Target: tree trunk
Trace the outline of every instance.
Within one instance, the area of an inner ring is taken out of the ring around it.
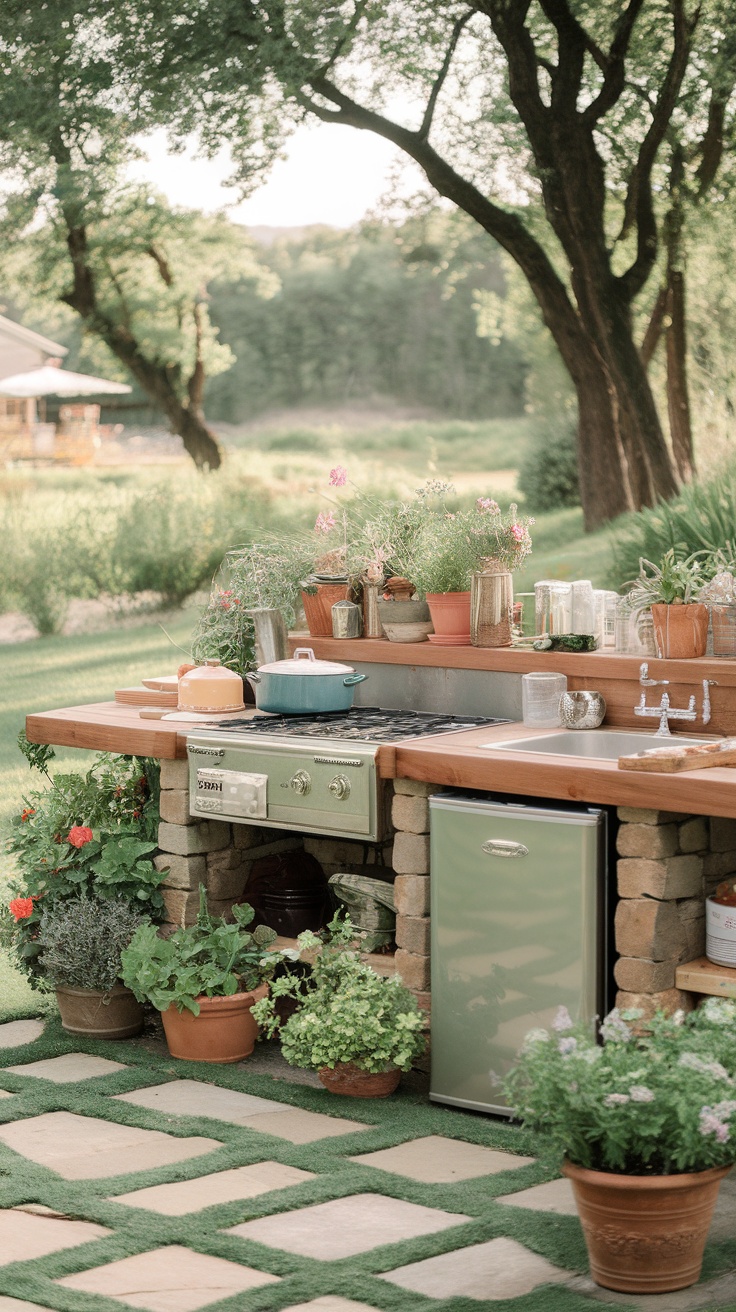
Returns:
[[[670,273],[668,307],[670,322],[666,335],[667,397],[670,431],[675,462],[680,478],[684,481],[691,481],[695,471],[686,358],[685,281],[683,270],[672,269]]]

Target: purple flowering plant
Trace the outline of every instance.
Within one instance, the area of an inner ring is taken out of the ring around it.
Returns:
[[[664,1175],[697,1171],[736,1163],[736,1002],[712,997],[693,1013],[668,1016],[660,1012],[645,1022],[640,1011],[613,1009],[599,1026],[574,1023],[564,1007],[560,1007],[550,1029],[532,1029],[503,1084],[510,1107],[526,1126],[546,1134],[554,1147],[575,1165],[600,1171],[634,1175]]]

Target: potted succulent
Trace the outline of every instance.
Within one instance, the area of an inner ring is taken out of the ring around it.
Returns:
[[[38,961],[41,974],[55,989],[63,1028],[70,1033],[85,1034],[98,1039],[122,1039],[138,1034],[143,1024],[142,1008],[132,992],[120,983],[121,955],[137,931],[147,920],[127,902],[121,899],[100,900],[83,895],[53,902],[41,909],[37,943],[40,950]]]
[[[289,1064],[318,1072],[320,1080],[330,1092],[357,1097],[386,1097],[396,1089],[401,1075],[425,1049],[424,1018],[414,998],[397,977],[381,977],[359,959],[359,939],[349,917],[335,916],[329,926],[327,942],[308,931],[297,938],[300,957],[309,959],[312,969],[307,977],[290,972],[272,982],[268,997],[258,1002],[253,1014],[269,1036],[279,1031],[283,1056]],[[295,999],[298,1009],[283,1024],[279,1016],[280,999]]]
[[[699,558],[704,554],[697,551],[683,560],[677,560],[675,551],[672,547],[662,558],[658,565],[641,557],[639,575],[628,594],[628,600],[633,610],[651,608],[658,655],[663,658],[686,659],[704,656],[706,652],[709,616],[707,606],[697,599],[704,581]]]
[[[574,1025],[565,1009],[561,1007],[550,1030],[532,1030],[503,1086],[510,1106],[526,1125],[548,1135],[564,1156],[563,1172],[571,1180],[587,1244],[592,1278],[603,1287],[634,1293],[672,1291],[693,1284],[699,1277],[707,1233],[721,1180],[736,1160],[736,1087],[733,1039],[736,1003],[713,997],[691,1014],[656,1015],[644,1025],[641,1011],[611,1011],[600,1027],[601,1046],[592,1026]]]
[[[160,1011],[169,1050],[173,1057],[224,1064],[237,1062],[252,1053],[259,1028],[250,1010],[267,992],[267,981],[279,959],[278,955],[266,950],[277,936],[274,930],[259,924],[252,933],[246,928],[254,921],[254,909],[247,904],[233,906],[234,923],[212,917],[207,910],[205,886],[200,885],[200,911],[194,925],[178,929],[164,940],[152,924],[141,925],[122,956],[122,979],[140,1001],[147,1001]]]

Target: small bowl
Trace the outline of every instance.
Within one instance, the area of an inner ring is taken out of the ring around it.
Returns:
[[[427,641],[428,635],[433,632],[433,625],[431,621],[423,621],[404,623],[388,623],[383,620],[383,629],[389,641],[400,643],[414,643]]]

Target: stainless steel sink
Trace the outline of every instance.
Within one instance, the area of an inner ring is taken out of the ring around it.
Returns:
[[[484,748],[499,751],[509,751],[569,757],[579,759],[617,760],[619,756],[628,755],[669,744],[699,745],[714,741],[713,737],[693,737],[683,734],[661,737],[653,733],[607,730],[580,730],[546,733],[539,736],[480,744]]]

